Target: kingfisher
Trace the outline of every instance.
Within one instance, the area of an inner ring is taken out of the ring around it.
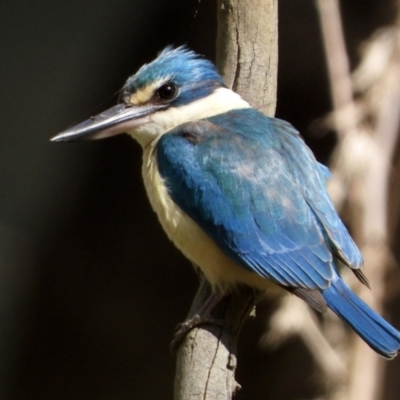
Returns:
[[[350,268],[361,282],[368,286],[368,281],[361,269],[363,264],[362,255],[338,215],[326,190],[326,181],[330,175],[329,170],[318,162],[295,128],[287,122],[263,114],[226,86],[213,63],[185,47],[166,47],[152,63],[143,65],[124,85],[117,105],[55,136],[51,141],[60,142],[100,139],[123,133],[130,134],[143,148],[142,176],[150,203],[168,237],[189,260],[200,268],[216,293],[226,293],[243,284],[265,292],[273,287],[285,290],[301,298],[317,311],[324,312],[329,308],[348,324],[371,348],[387,359],[395,357],[400,347],[400,333],[358,297],[343,280],[340,273],[340,264]]]

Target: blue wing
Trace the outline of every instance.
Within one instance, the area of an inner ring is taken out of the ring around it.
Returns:
[[[288,122],[277,119],[271,119],[270,121],[273,126],[273,130],[281,135],[284,149],[284,153],[293,169],[297,181],[300,185],[306,200],[309,205],[322,225],[327,236],[332,246],[332,250],[345,264],[354,269],[359,269],[363,264],[362,255],[338,216],[329,196],[324,187],[325,181],[329,179],[331,174],[326,167],[316,162],[314,156],[304,143],[300,144],[298,138],[299,134]],[[316,179],[315,172],[319,174],[320,179]]]
[[[310,151],[289,124],[267,117],[253,109],[232,112],[201,121],[182,125],[161,138],[157,146],[157,158],[159,169],[173,200],[183,210],[215,241],[224,252],[242,266],[285,286],[300,287],[310,289],[325,289],[334,275],[331,251],[333,245],[350,260],[354,258],[352,245],[348,256],[345,238],[352,241],[333,208],[324,187],[323,178],[324,174]]]

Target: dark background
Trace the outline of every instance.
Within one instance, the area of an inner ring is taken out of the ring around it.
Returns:
[[[3,0],[0,4],[0,96],[1,114],[0,137],[0,399],[43,400],[68,399],[171,399],[175,361],[168,351],[175,324],[184,319],[197,285],[196,277],[188,263],[167,240],[147,202],[140,176],[141,152],[139,146],[125,135],[103,141],[73,144],[51,144],[48,139],[67,127],[114,104],[115,94],[130,74],[168,44],[184,44],[213,60],[215,51],[216,5],[212,0],[146,0],[49,1]],[[332,133],[316,137],[309,124],[330,110],[328,85],[316,9],[312,0],[279,0],[279,83],[277,116],[289,120],[302,132],[320,160],[326,163],[336,139]],[[255,321],[247,323],[240,341],[238,379],[244,388],[236,399],[300,399],[318,395],[317,371],[306,349],[295,339],[275,350],[261,350],[259,344],[269,306],[264,305]],[[394,1],[347,0],[341,2],[348,48],[353,66],[359,59],[359,45],[378,27],[391,23],[395,13]],[[398,400],[400,363],[396,360],[388,364],[385,400]],[[393,299],[391,320],[399,327],[398,297]]]

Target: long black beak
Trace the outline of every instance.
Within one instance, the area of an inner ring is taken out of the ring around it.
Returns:
[[[129,131],[139,127],[150,121],[150,115],[159,110],[164,109],[169,105],[164,104],[158,105],[152,105],[136,106],[124,104],[119,104],[97,115],[62,132],[51,139],[51,141],[58,142],[67,141],[90,140],[105,138]]]

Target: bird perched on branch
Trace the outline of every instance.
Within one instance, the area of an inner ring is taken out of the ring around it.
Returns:
[[[168,47],[152,62],[141,67],[137,73],[129,78],[122,89],[120,103],[106,111],[61,133],[51,140],[58,142],[103,138],[126,132],[140,143],[143,149],[143,179],[150,202],[168,236],[187,258],[200,267],[215,291],[223,293],[242,283],[264,291],[274,285],[297,295],[321,313],[328,307],[344,320],[377,352],[386,358],[394,358],[400,347],[400,333],[354,294],[340,276],[339,261],[350,268],[362,283],[369,285],[361,269],[363,263],[361,254],[335,210],[324,186],[330,172],[317,161],[296,130],[287,122],[266,116],[252,107],[237,94],[226,87],[213,64],[183,47],[173,49]]]

